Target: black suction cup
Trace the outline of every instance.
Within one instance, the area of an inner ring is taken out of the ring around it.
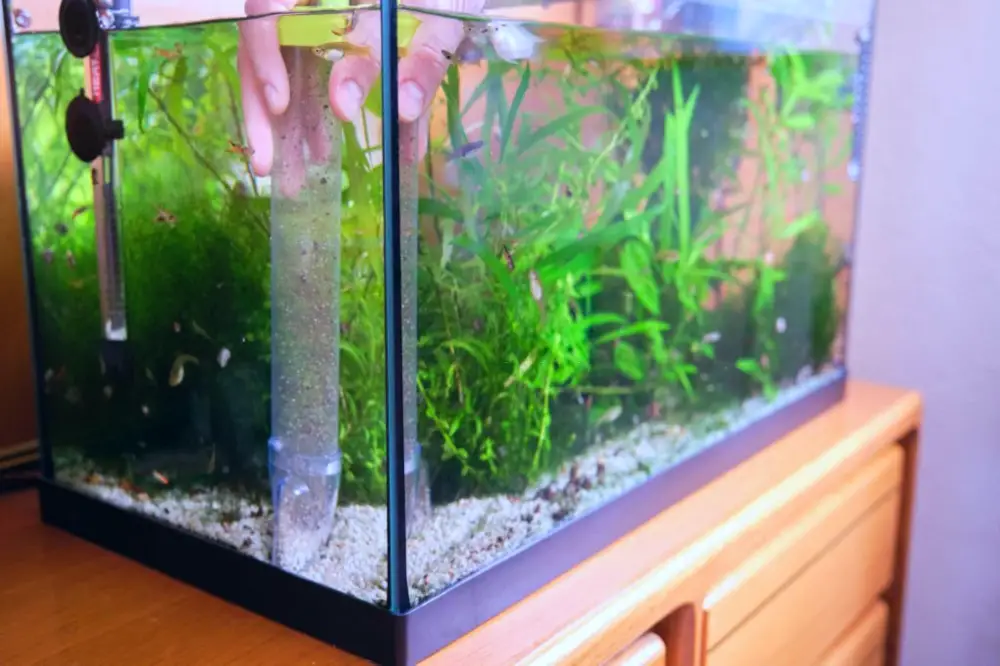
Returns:
[[[100,26],[98,18],[98,9],[94,0],[62,0],[59,10],[59,27],[60,35],[66,47],[72,55],[78,58],[83,58],[90,55],[98,43],[100,35]]]
[[[114,120],[106,121],[98,104],[85,96],[82,91],[69,104],[66,114],[65,131],[72,151],[82,162],[91,163],[100,156],[111,141],[118,140],[124,137],[124,127],[121,121]]]

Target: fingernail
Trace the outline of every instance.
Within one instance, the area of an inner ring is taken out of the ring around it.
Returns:
[[[277,89],[272,85],[269,84],[265,86],[264,92],[269,111],[273,114],[277,115],[280,107],[279,95]]]
[[[419,118],[423,111],[425,95],[422,89],[419,85],[412,81],[407,81],[401,85],[400,89],[399,110],[400,119],[406,122],[414,122]]]
[[[363,102],[363,92],[359,84],[351,79],[342,83],[337,90],[337,101],[341,111],[347,118],[353,120],[359,114],[361,106]]]

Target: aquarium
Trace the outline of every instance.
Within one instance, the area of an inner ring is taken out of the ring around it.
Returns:
[[[63,0],[58,31],[33,27],[27,14],[7,6],[19,154],[24,245],[27,256],[45,473],[41,502],[45,519],[372,660],[413,662],[468,632],[841,399],[845,382],[844,343],[869,55],[871,2],[649,1],[462,2],[367,5],[327,2],[279,14],[178,25],[147,26],[128,3]]]

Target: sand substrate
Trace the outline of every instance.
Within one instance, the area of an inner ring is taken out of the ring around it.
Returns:
[[[723,439],[730,434],[839,379],[841,371],[827,370],[782,388],[773,402],[758,398],[683,426],[660,423],[643,423],[625,435],[603,442],[518,496],[471,498],[436,507],[408,538],[407,561],[411,600],[416,603],[549,532],[553,527],[613,499],[667,467],[672,466]],[[143,513],[224,543],[261,560],[269,559],[271,535],[271,506],[218,488],[186,493],[168,490],[151,496],[128,490],[129,485],[84,463],[58,465],[59,479],[112,504]],[[337,511],[331,539],[318,561],[306,570],[295,573],[370,602],[385,604],[387,583],[385,507],[341,506]]]

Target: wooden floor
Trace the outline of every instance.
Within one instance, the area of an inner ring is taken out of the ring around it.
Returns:
[[[91,666],[221,666],[229,664],[279,666],[318,665],[341,666],[366,663],[327,646],[74,537],[39,523],[36,492],[26,491],[0,497],[0,665]]]

